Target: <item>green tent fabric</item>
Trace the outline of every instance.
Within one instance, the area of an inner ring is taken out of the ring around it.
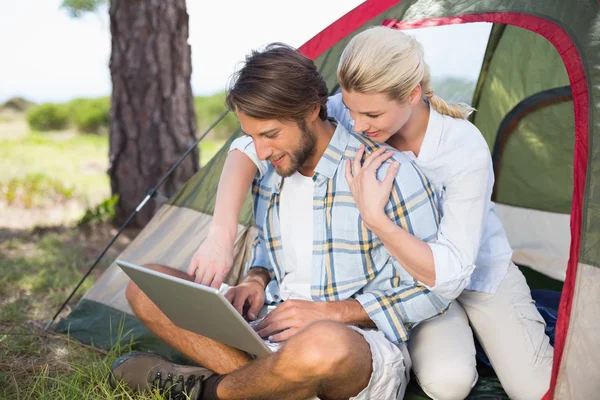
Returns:
[[[574,126],[573,103],[569,101],[550,105],[535,110],[518,122],[507,143],[502,158],[502,168],[496,171],[497,185],[496,201],[505,204],[560,213],[569,213],[572,199],[573,173],[572,163],[574,139]],[[522,100],[549,89],[568,86],[569,82],[565,68],[556,49],[544,38],[530,31],[512,26],[497,26],[493,29],[502,27],[502,36],[490,57],[488,72],[480,77],[482,84],[479,101],[473,105],[478,111],[473,114],[473,121],[483,134],[492,150],[498,138],[500,124],[508,113]]]
[[[593,140],[600,132],[600,3],[592,0],[557,1],[553,0],[518,2],[427,0],[368,0],[332,24],[300,48],[301,52],[314,60],[323,74],[332,93],[337,89],[336,68],[342,50],[354,35],[371,26],[384,25],[398,29],[406,29],[474,22],[494,22],[473,103],[478,110],[472,120],[480,129],[497,157],[496,212],[502,220],[514,251],[514,261],[528,268],[528,278],[543,285],[553,282],[550,278],[564,282],[556,339],[552,383],[545,398],[595,398],[600,390],[600,360],[596,357],[600,342],[600,267],[600,140]],[[217,185],[230,142],[237,136],[237,131],[215,157],[160,209],[148,225],[119,257],[138,264],[155,263],[186,269],[194,252],[206,236],[213,212]],[[114,263],[84,296],[69,315],[58,323],[55,329],[83,342],[106,348],[120,341],[134,340],[138,349],[151,349],[181,360],[180,356],[159,342],[133,315],[123,295],[128,279]],[[252,210],[248,199],[240,218],[233,269],[227,279],[227,283],[236,283],[244,273],[255,231],[251,224]],[[482,369],[480,379],[470,398],[506,398],[492,372]],[[413,383],[406,398],[427,398]],[[563,87],[569,89],[570,97],[547,91]]]

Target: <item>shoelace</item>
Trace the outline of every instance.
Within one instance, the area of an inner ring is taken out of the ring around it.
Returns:
[[[185,381],[183,375],[179,375],[176,381],[174,381],[174,377],[170,372],[164,380],[161,372],[157,372],[152,382],[152,387],[158,389],[162,394],[166,394],[170,400],[183,400],[187,399],[186,394],[189,394],[199,380],[201,383],[205,377],[204,375],[197,376],[192,373]],[[201,390],[202,386],[200,384],[199,389]]]

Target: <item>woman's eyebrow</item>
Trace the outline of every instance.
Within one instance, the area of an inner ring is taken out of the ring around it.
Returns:
[[[364,112],[359,112],[359,113],[364,115],[373,114],[380,114],[383,112],[379,111],[368,111]],[[345,103],[342,99],[342,103],[346,109],[351,110]]]

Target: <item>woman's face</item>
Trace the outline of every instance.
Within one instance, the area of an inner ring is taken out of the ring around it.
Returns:
[[[390,100],[386,94],[380,93],[376,93],[366,94],[353,91],[347,91],[342,88],[342,96],[343,102],[348,109],[354,121],[354,131],[362,133],[377,142],[385,142],[405,125],[411,115],[412,108],[409,100],[402,103],[394,100]]]

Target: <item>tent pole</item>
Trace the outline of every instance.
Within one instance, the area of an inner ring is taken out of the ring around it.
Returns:
[[[155,186],[149,190],[144,198],[122,225],[117,233],[99,255],[93,264],[79,282],[64,302],[56,312],[51,320],[46,325],[44,329],[46,330],[50,328],[60,313],[72,298],[83,283],[97,265],[108,250],[135,216],[144,206],[148,200],[157,196],[158,194],[158,189],[171,174],[183,161],[198,145],[198,144],[224,117],[230,112],[225,110],[213,124],[203,133],[165,174]]]

